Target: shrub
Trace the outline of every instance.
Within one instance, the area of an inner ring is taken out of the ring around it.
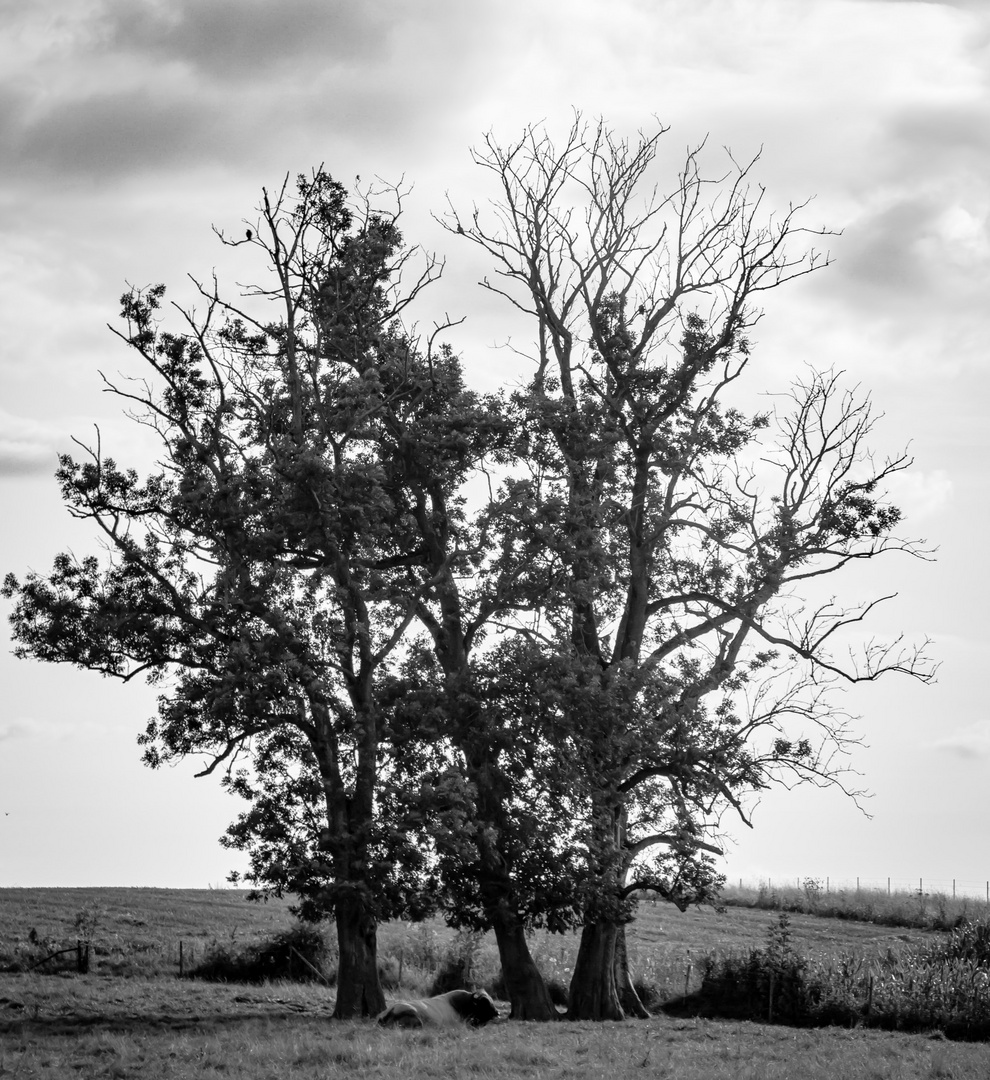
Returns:
[[[978,967],[990,968],[990,917],[985,917],[974,921],[957,924],[945,938],[930,944],[921,954],[929,964],[960,960],[966,961]]]
[[[766,947],[750,950],[748,954],[708,955],[702,959],[702,986],[695,997],[707,1012],[738,1019],[763,1020],[776,1020],[787,1023],[801,1023],[807,1012],[806,960],[795,952],[792,945],[788,914],[782,911],[768,929]]]
[[[430,995],[441,994],[454,989],[476,989],[483,981],[479,960],[484,940],[484,933],[467,930],[459,930],[445,951],[438,966],[430,991]]]
[[[961,928],[943,942],[900,955],[890,952],[878,958],[809,958],[798,955],[792,947],[785,912],[769,927],[766,947],[745,954],[723,955],[709,954],[702,962],[702,989],[668,1004],[668,1011],[721,1016],[739,1019],[767,1020],[798,1025],[859,1024],[893,1030],[940,1030],[953,1038],[990,1039],[990,929],[985,922]]]
[[[305,982],[323,981],[330,985],[335,982],[336,972],[335,954],[324,931],[315,924],[302,922],[264,942],[249,945],[239,949],[218,943],[211,946],[202,962],[190,971],[190,977],[209,981],[255,983],[277,979]]]
[[[662,991],[653,983],[648,982],[641,978],[635,978],[633,982],[633,986],[643,1006],[651,1013],[656,1014],[662,1011],[664,1003],[664,997]]]

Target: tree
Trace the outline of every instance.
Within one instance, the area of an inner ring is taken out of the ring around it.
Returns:
[[[578,851],[574,844],[570,769],[561,768],[553,742],[541,671],[545,666],[542,651],[515,637],[485,648],[474,632],[463,636],[468,647],[453,655],[447,645],[472,623],[479,608],[466,603],[457,619],[425,618],[434,635],[433,646],[412,655],[396,720],[419,745],[430,728],[438,735],[426,758],[401,752],[397,766],[404,770],[415,760],[419,771],[407,778],[406,797],[413,800],[413,819],[423,822],[435,845],[443,907],[450,925],[494,932],[513,1019],[547,1021],[559,1017],[543,977],[530,953],[526,933],[540,926],[559,932],[572,927],[579,912],[576,888]],[[480,592],[501,579],[484,574]],[[512,593],[506,582],[495,592]],[[464,598],[463,587],[451,594]],[[512,613],[500,606],[503,618]]]
[[[414,264],[398,230],[401,191],[368,193],[355,205],[323,169],[262,200],[259,221],[246,242],[265,255],[272,280],[236,303],[198,282],[202,313],[178,308],[184,327],[175,333],[160,326],[164,286],[132,291],[121,300],[125,330],[116,332],[144,363],[148,378],[107,384],[160,439],[163,464],[144,479],[103,454],[99,441],[81,461],[63,455],[57,477],[69,512],[96,525],[107,549],[104,558],[58,555],[50,575],[7,576],[2,592],[16,601],[12,619],[18,655],[79,666],[127,681],[142,675],[164,690],[142,740],[149,765],[202,754],[204,776],[222,770],[226,784],[253,802],[232,828],[227,841],[252,852],[252,877],[263,888],[297,893],[305,915],[335,914],[340,952],[336,1017],[376,1014],[385,1006],[375,958],[378,920],[421,910],[424,850],[378,798],[384,752],[382,697],[426,583],[410,584],[404,568],[422,561],[421,538],[408,522],[402,432],[420,421],[448,434],[429,454],[432,485],[445,496],[457,490],[499,425],[474,423],[477,413],[490,414],[463,386],[459,363],[449,350],[417,343],[398,321],[405,308],[441,271],[432,258],[403,289]],[[449,498],[444,524],[425,517],[435,529],[456,529],[462,511]],[[395,201],[390,211],[371,205],[388,193]]]
[[[490,212],[461,217],[452,206],[445,225],[487,251],[497,273],[482,284],[534,319],[532,377],[514,397],[530,475],[511,480],[498,527],[498,572],[528,586],[536,616],[517,629],[556,653],[557,730],[581,810],[583,931],[571,988],[570,1016],[603,1019],[642,1011],[629,980],[623,936],[635,889],[652,888],[683,905],[710,895],[719,882],[712,865],[719,816],[727,806],[746,818],[746,797],[777,779],[842,784],[842,755],[852,737],[845,716],[832,710],[827,693],[832,680],[872,680],[894,671],[926,680],[932,671],[920,648],[869,644],[854,663],[839,659],[834,646],[881,601],[853,608],[802,601],[817,579],[895,551],[924,555],[919,543],[897,538],[898,510],[884,500],[885,483],[910,464],[906,456],[875,463],[866,446],[873,422],[869,404],[844,391],[837,375],[813,373],[790,389],[790,410],[749,414],[732,400],[736,384],[753,369],[747,335],[757,320],[759,295],[828,264],[814,248],[792,252],[795,243],[822,234],[799,224],[803,204],[777,216],[762,213],[763,192],[749,182],[755,159],[710,179],[701,172],[701,147],[690,150],[670,195],[649,186],[663,127],[632,143],[578,117],[560,147],[538,126],[507,147],[489,136],[474,160],[494,176],[499,192]]]

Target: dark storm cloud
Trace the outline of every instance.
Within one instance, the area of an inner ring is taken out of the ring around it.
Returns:
[[[855,288],[872,293],[891,293],[908,297],[926,285],[928,274],[926,262],[920,244],[931,231],[939,206],[922,196],[901,200],[854,224],[849,231],[849,243],[844,251],[840,266],[845,276],[850,279]]]
[[[122,93],[99,93],[87,98],[62,102],[33,121],[7,125],[0,146],[8,167],[51,173],[63,178],[75,175],[104,177],[150,170],[165,172],[192,162],[207,164],[212,154],[221,155],[224,149],[224,131],[218,114],[203,101],[144,88]]]
[[[118,0],[108,7],[106,47],[112,51],[132,51],[162,60],[185,62],[207,78],[253,78],[266,68],[318,58],[323,62],[367,62],[387,50],[389,39],[402,14],[398,1],[372,3],[361,0],[235,0],[182,0],[167,4],[139,3],[129,0]]]
[[[395,0],[370,4],[360,0],[174,0],[168,4],[142,0],[109,0],[79,18],[54,51],[41,52],[27,68],[29,80],[0,74],[0,170],[30,181],[39,174],[64,182],[76,177],[109,179],[218,163],[242,168],[297,140],[318,141],[333,150],[337,138],[390,147],[414,142],[427,124],[435,131],[467,102],[450,94],[467,68],[478,78],[484,67],[476,62],[494,37],[483,30],[493,11],[487,1],[469,7],[454,0],[431,0],[414,6]]]

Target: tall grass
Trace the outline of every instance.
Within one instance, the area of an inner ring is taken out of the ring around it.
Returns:
[[[744,953],[708,954],[702,961],[702,985],[697,992],[670,1004],[671,1011],[810,1026],[838,1024],[908,1031],[936,1029],[953,1038],[990,1039],[990,920],[969,924],[919,948],[894,950],[870,958],[799,954],[792,945],[788,914],[783,911],[769,928],[765,946]]]
[[[757,888],[726,886],[721,899],[726,906],[801,913],[815,916],[857,921],[892,927],[947,931],[968,923],[990,918],[990,906],[983,900],[966,897],[953,898],[945,894],[919,891],[887,891],[878,889],[826,890],[821,879],[806,878],[800,887],[761,883]]]

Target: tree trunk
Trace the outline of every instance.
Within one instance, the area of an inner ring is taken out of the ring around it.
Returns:
[[[339,952],[339,962],[337,980],[337,996],[333,1015],[336,1020],[375,1016],[385,1010],[385,999],[379,976],[377,960],[377,922],[368,910],[365,900],[358,892],[339,898],[336,904],[336,918]]]
[[[626,1015],[642,1019],[648,1019],[651,1015],[642,1002],[634,986],[629,968],[625,929],[625,925],[617,926],[614,963],[616,985],[621,1006]]]
[[[530,953],[523,926],[517,919],[506,915],[498,915],[494,921],[494,930],[504,979],[511,1006],[510,1018],[520,1020],[546,1021],[559,1019],[557,1010],[550,998],[545,982]]]
[[[568,1018],[582,1020],[621,1020],[625,1018],[616,980],[616,943],[621,927],[608,919],[584,925],[570,988]]]

